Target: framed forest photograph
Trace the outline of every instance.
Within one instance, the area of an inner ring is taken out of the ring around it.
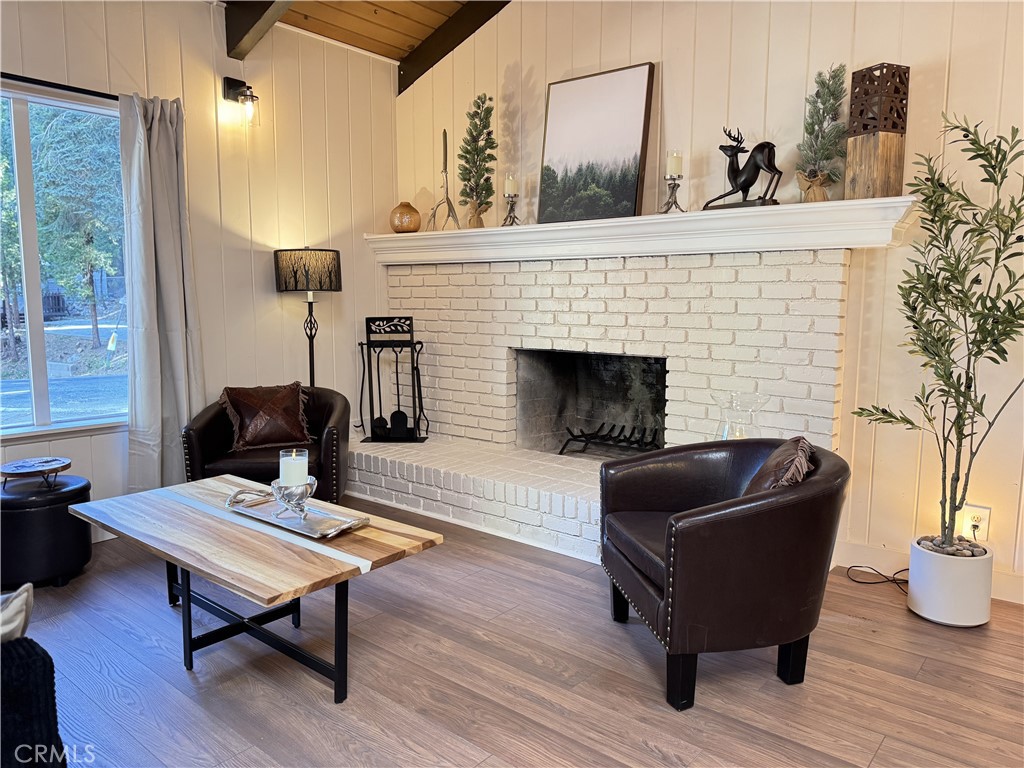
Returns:
[[[538,219],[539,223],[574,221],[632,216],[641,213],[643,181],[653,85],[654,63],[645,63],[592,75],[550,83],[548,89]]]

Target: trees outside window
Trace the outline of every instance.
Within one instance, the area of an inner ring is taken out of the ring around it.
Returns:
[[[121,182],[118,120],[114,108],[100,109],[6,93],[0,104],[0,195],[2,210],[0,277],[3,306],[2,376],[0,380],[0,416],[4,428],[96,419],[121,419],[127,414],[127,358],[124,342],[126,322],[123,244],[124,209]]]

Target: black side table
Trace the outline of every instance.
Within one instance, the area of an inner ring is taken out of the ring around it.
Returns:
[[[92,557],[91,525],[68,512],[68,505],[90,501],[91,483],[85,478],[72,475],[61,475],[52,480],[48,486],[40,477],[19,478],[7,477],[0,492],[0,589],[8,591],[30,581],[37,586],[52,584],[62,586],[81,571]]]

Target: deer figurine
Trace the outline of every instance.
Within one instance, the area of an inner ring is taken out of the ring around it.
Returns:
[[[723,126],[723,132],[734,144],[720,145],[719,149],[729,158],[728,177],[731,187],[728,191],[708,201],[702,208],[706,209],[713,203],[737,192],[741,193],[743,203],[747,202],[749,192],[756,182],[762,170],[770,175],[764,194],[757,199],[775,203],[773,198],[782,174],[775,164],[775,144],[766,141],[760,142],[751,150],[744,149],[742,132],[737,129],[736,135]],[[750,156],[741,168],[739,164],[738,155],[750,152]]]

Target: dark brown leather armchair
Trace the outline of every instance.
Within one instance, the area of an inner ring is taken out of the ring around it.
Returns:
[[[841,456],[817,447],[810,458],[812,468],[800,484],[742,496],[751,478],[783,439],[747,439],[670,448],[603,464],[601,472],[601,521],[602,563],[611,580],[612,618],[619,622],[627,621],[630,604],[667,650],[667,701],[679,710],[693,707],[698,654],[779,646],[777,674],[787,685],[803,682],[809,635],[817,625],[850,469]]]
[[[268,484],[279,476],[279,451],[288,446],[260,447],[233,452],[234,433],[232,424],[224,407],[216,402],[204,409],[185,426],[182,433],[187,481],[225,474],[231,474]],[[306,395],[305,412],[308,431],[314,442],[295,446],[308,449],[310,473],[317,478],[318,483],[314,498],[338,504],[345,490],[347,478],[350,406],[345,396],[333,390],[317,387],[302,387]]]

